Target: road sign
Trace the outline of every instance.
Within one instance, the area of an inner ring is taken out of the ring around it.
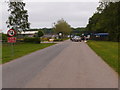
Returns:
[[[8,43],[15,43],[16,41],[16,37],[8,37]]]
[[[12,29],[10,29],[9,31],[8,29],[7,35],[12,37],[13,36],[17,35],[16,34],[16,31]]]

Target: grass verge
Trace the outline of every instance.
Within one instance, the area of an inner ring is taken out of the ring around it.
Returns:
[[[25,55],[38,50],[48,47],[52,45],[54,45],[54,43],[45,43],[37,44],[25,43],[21,43],[19,44],[15,44],[12,48],[12,45],[10,44],[3,44],[2,47],[2,62],[3,64],[17,58]],[[13,47],[13,51],[12,49]]]
[[[102,41],[88,41],[87,43],[99,56],[113,68],[116,72],[120,72],[120,67],[119,69],[120,63],[118,60],[118,43],[116,42]]]

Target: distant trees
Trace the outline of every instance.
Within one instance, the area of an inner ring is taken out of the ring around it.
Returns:
[[[24,9],[25,5],[26,4],[22,2],[22,0],[18,2],[17,1],[15,2],[10,2],[9,0],[8,4],[9,8],[8,10],[10,13],[10,14],[6,23],[7,23],[7,27],[11,29],[11,28],[17,31],[17,33],[19,33],[23,31],[25,31],[29,29],[30,23],[28,21],[28,17],[27,10]]]
[[[89,20],[89,22],[86,29],[89,31],[94,32],[105,32],[109,33],[109,40],[113,41],[117,41],[120,40],[119,38],[120,32],[120,23],[118,22],[120,19],[120,1],[118,2],[108,2],[110,3],[106,2],[101,2],[98,8],[97,7],[97,11]]]
[[[56,33],[61,33],[65,35],[67,34],[71,34],[70,33],[72,30],[70,26],[65,20],[61,19],[62,20],[58,20],[57,23],[55,23],[53,28]]]
[[[80,36],[84,33],[84,34],[89,32],[86,32],[86,28],[84,27],[78,27],[76,28],[71,28],[72,30],[71,35],[75,35]]]

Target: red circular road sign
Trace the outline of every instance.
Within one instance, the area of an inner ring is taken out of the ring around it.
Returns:
[[[12,37],[13,36],[17,35],[16,34],[16,31],[12,29],[10,29],[9,31],[8,29],[7,35]]]

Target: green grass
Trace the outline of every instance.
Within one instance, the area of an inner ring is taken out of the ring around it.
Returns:
[[[64,38],[63,41],[70,39],[71,38]]]
[[[102,41],[88,41],[87,43],[99,56],[113,68],[116,72],[120,72],[120,68],[117,66],[120,66],[120,63],[118,61],[118,43],[116,42]]]
[[[51,43],[45,43],[37,44],[25,43],[21,43],[19,44],[15,44],[13,47],[14,51],[12,51],[12,45],[10,44],[3,44],[2,47],[2,63],[5,63],[17,58],[25,55],[38,50],[48,47],[55,44]]]

